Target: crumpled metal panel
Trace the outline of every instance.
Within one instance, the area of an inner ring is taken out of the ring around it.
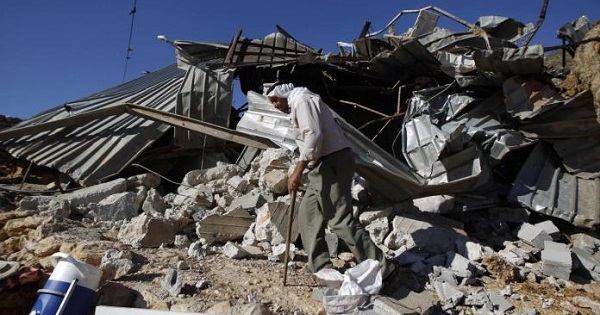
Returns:
[[[489,35],[509,40],[519,36],[520,31],[525,27],[525,24],[517,21],[511,18],[498,16],[483,16],[478,18],[476,24],[488,33]]]
[[[436,26],[440,16],[434,13],[427,10],[420,10],[414,25],[407,33],[407,35],[414,38],[426,34],[433,32]]]
[[[178,40],[173,43],[175,48],[176,56],[179,67],[185,70],[190,65],[194,66],[221,67],[229,49],[229,44],[192,41],[184,41]]]
[[[553,144],[555,150],[561,158],[564,166],[570,173],[582,178],[592,179],[600,177],[600,133],[600,125],[596,120],[596,114],[593,102],[593,94],[587,90],[567,100],[559,106],[536,117],[527,124],[520,126],[521,132],[530,138],[542,139]]]
[[[432,123],[429,115],[421,115],[409,120],[404,123],[402,130],[402,143],[404,156],[411,167],[422,175],[422,172],[429,172],[431,167],[438,159],[446,144],[446,137],[444,133]]]
[[[236,130],[246,133],[269,139],[281,147],[294,151],[297,147],[295,140],[289,115],[275,109],[268,99],[262,95],[250,90],[247,95],[248,109],[236,126]]]
[[[591,28],[588,16],[582,16],[562,26],[558,31],[557,37],[569,39],[572,42],[578,42],[582,41],[587,33]]]
[[[434,52],[444,50],[450,50],[454,48],[465,49],[465,47],[482,49],[509,48],[517,48],[517,46],[506,40],[494,37],[486,37],[468,32],[466,33],[451,33],[450,35],[436,39],[424,45],[429,51]]]
[[[564,99],[560,96],[558,92],[554,90],[547,85],[537,80],[517,76],[506,80],[503,85],[503,89],[504,93],[507,112],[520,119],[530,119],[554,108],[561,105]]]
[[[489,183],[490,172],[482,157],[481,152],[475,144],[458,153],[435,162],[426,179],[413,171],[410,167],[394,157],[371,141],[359,131],[345,121],[334,112],[336,119],[350,143],[355,156],[357,167],[357,172],[366,179],[379,192],[387,198],[393,201],[400,201],[418,197],[443,193],[474,192],[479,188]],[[282,113],[276,110],[263,95],[253,92],[248,92],[248,110],[236,128],[239,131],[253,135],[268,138],[278,145],[293,151],[296,147],[288,115]]]
[[[508,128],[493,117],[500,117],[504,111],[504,98],[499,92],[478,104],[473,108],[457,119],[464,122],[466,129],[463,135],[464,142],[473,141],[479,144],[487,154],[488,160],[492,165],[497,163],[508,153],[514,150],[529,146],[537,141],[525,138],[520,132]]]
[[[526,46],[518,48],[501,48],[490,50],[483,50],[474,52],[474,59],[476,66],[479,71],[492,72],[505,75],[507,77],[518,75],[540,74],[544,72],[544,51],[542,45],[536,45],[532,46]]]
[[[509,195],[509,201],[514,202],[534,211],[562,219],[572,223],[577,226],[590,228],[596,226],[600,223],[600,179],[589,180],[576,177],[568,173],[561,167],[557,155],[545,144],[539,143],[525,162],[516,178]]]
[[[97,184],[118,173],[163,134],[169,130],[170,126],[127,114],[123,114],[88,122],[81,125],[53,130],[6,141],[2,143],[10,154],[18,158],[24,158],[40,165],[58,169],[84,185]],[[16,127],[23,127],[61,119],[87,111],[125,103],[133,103],[168,112],[174,112],[176,104],[176,98],[184,72],[178,69],[175,64],[137,79],[66,104],[71,108],[70,113],[62,105],[46,111],[20,123]]]
[[[370,62],[370,69],[379,75],[394,81],[406,76],[406,72],[412,71],[421,76],[429,76],[436,77],[440,75],[445,75],[440,69],[440,62],[417,40],[412,39],[403,42],[396,48],[392,51],[384,51],[373,58]]]
[[[231,110],[231,105],[233,101],[233,83],[234,71],[223,69],[212,70],[205,68],[199,68],[195,66],[188,66],[187,70],[177,97],[177,105],[175,114],[208,122],[223,127],[228,127]],[[181,128],[175,128],[175,144],[184,148],[203,148],[207,149],[224,148],[225,141],[196,132]]]

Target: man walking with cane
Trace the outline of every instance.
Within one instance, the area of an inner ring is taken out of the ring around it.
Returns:
[[[355,170],[354,159],[350,146],[341,129],[337,124],[329,107],[321,100],[320,96],[303,87],[295,87],[291,84],[276,83],[265,94],[277,110],[290,114],[296,142],[300,153],[297,165],[288,179],[288,189],[289,193],[297,191],[302,184],[302,173],[308,168],[308,183],[305,194],[300,204],[298,216],[300,232],[303,244],[308,256],[308,268],[314,273],[324,268],[332,267],[325,239],[325,230],[327,226],[341,239],[346,243],[359,263],[369,258],[379,261],[383,280],[393,272],[395,266],[385,258],[384,254],[372,241],[368,233],[360,223],[352,214],[351,184]]]

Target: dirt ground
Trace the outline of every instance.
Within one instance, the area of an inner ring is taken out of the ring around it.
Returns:
[[[67,220],[52,223],[46,220],[57,231],[52,233],[53,249],[69,253],[91,264],[98,265],[104,252],[111,248],[130,253],[136,268],[128,274],[116,280],[105,282],[98,292],[98,304],[118,306],[129,303],[128,307],[194,312],[213,312],[226,302],[233,309],[232,314],[238,313],[235,309],[258,303],[266,305],[273,314],[325,314],[322,304],[312,297],[313,289],[321,286],[314,279],[303,272],[304,256],[300,254],[288,271],[287,286],[283,286],[283,263],[272,262],[264,258],[238,260],[229,258],[220,253],[220,246],[211,247],[206,256],[201,258],[189,258],[186,248],[167,247],[153,249],[149,248],[135,249],[116,241],[117,227],[85,221]],[[537,309],[538,314],[562,315],[569,314],[594,314],[593,310],[577,304],[579,297],[587,297],[593,301],[600,301],[600,286],[596,283],[584,286],[575,284],[561,287],[543,279],[534,283],[519,279],[513,267],[501,259],[488,258],[482,262],[489,273],[483,278],[484,287],[501,289],[509,285],[518,293],[527,296],[526,300],[509,300],[516,307],[507,314],[516,314],[529,308]],[[35,232],[24,232],[19,242],[10,242],[6,235],[0,237],[5,248],[0,252],[0,259],[14,258],[26,266],[42,268],[49,276],[51,270],[48,258],[41,258],[26,250],[16,253],[19,248],[36,246],[27,243],[27,238]],[[170,297],[162,285],[169,268],[178,268],[184,275],[181,293],[175,297]],[[0,226],[4,226],[8,218],[25,217],[27,213],[11,211],[2,213],[0,217]],[[21,310],[13,309],[11,314],[27,314],[34,300],[21,302]],[[547,308],[541,306],[552,299],[552,306]],[[130,294],[128,300],[122,297]],[[29,298],[36,297],[30,294]]]

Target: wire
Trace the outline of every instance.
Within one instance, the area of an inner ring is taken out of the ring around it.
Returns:
[[[136,163],[132,163],[131,166],[138,167],[143,169],[162,178],[167,181],[174,184],[179,185],[190,188],[194,188],[193,186],[185,185],[185,184],[174,181],[146,167]]]
[[[125,64],[123,74],[122,82],[125,82],[126,74],[127,72],[128,62],[130,58],[130,53],[133,49],[132,50],[131,45],[135,15],[137,11],[137,8],[136,4],[137,0],[134,0],[133,8],[132,9],[128,14],[132,16],[131,21],[129,36],[128,42],[125,59]]]

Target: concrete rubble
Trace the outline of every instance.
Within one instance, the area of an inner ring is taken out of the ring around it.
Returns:
[[[0,258],[25,262],[50,269],[49,256],[56,251],[65,251],[99,267],[104,271],[98,314],[131,312],[111,307],[152,308],[186,312],[205,311],[212,314],[277,314],[252,296],[234,306],[228,303],[191,306],[180,301],[212,287],[207,279],[190,282],[186,271],[222,255],[233,261],[265,260],[279,266],[284,259],[287,216],[290,201],[286,184],[288,171],[294,164],[293,145],[284,118],[269,111],[257,85],[283,78],[306,85],[317,76],[309,66],[322,67],[326,90],[316,87],[335,111],[357,154],[357,175],[352,188],[355,214],[376,243],[405,273],[356,312],[360,314],[404,314],[418,308],[420,314],[539,314],[545,309],[566,309],[568,314],[600,314],[600,238],[596,232],[600,221],[600,166],[597,162],[600,125],[593,107],[599,100],[588,88],[565,95],[555,82],[565,74],[554,75],[545,68],[544,46],[518,46],[524,24],[504,17],[482,17],[475,25],[450,16],[470,29],[460,33],[437,27],[437,19],[448,14],[434,7],[420,10],[416,25],[405,34],[363,34],[351,44],[352,51],[341,50],[339,55],[324,55],[290,37],[282,29],[260,41],[237,37],[228,49],[230,58],[223,62],[238,69],[248,96],[248,110],[236,128],[251,135],[269,139],[280,147],[258,150],[251,159],[234,162],[216,161],[212,166],[187,170],[174,185],[155,172],[147,172],[91,185],[63,194],[24,196],[14,211],[0,213]],[[135,293],[117,283],[135,276],[145,263],[136,253],[182,248],[183,256],[164,254],[159,290]],[[299,50],[291,54],[281,53],[285,62],[264,61],[268,52],[249,58],[237,41],[248,46],[278,43],[279,36]],[[291,273],[299,273],[304,256],[297,226],[293,227],[290,254]],[[328,236],[328,248],[336,265],[348,268],[355,263],[335,237]],[[183,64],[214,67],[211,60],[204,60],[179,41],[178,57]],[[248,75],[248,66],[269,65],[259,82]],[[539,300],[531,297],[536,291],[550,288],[556,295]],[[369,83],[352,92],[359,77]],[[585,78],[586,86],[597,86],[597,80]],[[85,229],[102,229],[103,238]],[[499,288],[485,286],[493,280],[503,285]],[[77,231],[71,236],[56,236],[67,230]],[[280,310],[302,314],[298,302],[293,310]],[[365,115],[355,115],[357,109],[365,111]],[[298,68],[288,66],[298,61]]]

